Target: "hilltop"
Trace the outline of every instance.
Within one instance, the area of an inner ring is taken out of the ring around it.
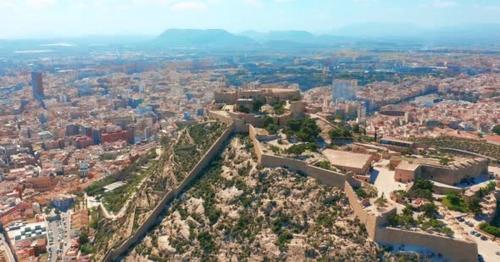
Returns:
[[[206,48],[213,47],[211,48],[238,47],[251,47],[257,44],[255,41],[247,37],[235,35],[221,29],[209,29],[205,30],[197,29],[169,29],[164,32],[156,39],[154,40],[155,44],[165,47],[201,48]]]

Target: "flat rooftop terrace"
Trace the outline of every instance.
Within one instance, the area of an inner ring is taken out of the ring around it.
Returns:
[[[325,149],[322,153],[330,162],[332,165],[362,169],[371,162],[372,156],[368,154],[356,153],[344,151],[329,149]]]

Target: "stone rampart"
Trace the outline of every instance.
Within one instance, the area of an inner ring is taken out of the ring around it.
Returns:
[[[375,241],[384,244],[394,244],[399,245],[401,244],[425,247],[435,252],[443,255],[452,261],[459,262],[464,262],[477,261],[477,256],[478,252],[476,243],[463,240],[457,239],[420,232],[409,231],[395,228],[386,227],[384,228],[378,228],[377,231]]]
[[[262,153],[260,161],[260,165],[264,167],[268,167],[272,168],[277,167],[284,167],[294,171],[297,171],[306,175],[314,178],[324,184],[341,188],[343,188],[344,183],[346,178],[343,174],[333,171],[324,169],[317,167],[309,165],[306,162],[285,157],[283,157],[265,153]],[[259,144],[259,148],[261,143],[256,143]]]
[[[102,261],[117,261],[145,236],[150,229],[157,224],[159,216],[167,205],[185,191],[188,187],[202,172],[206,168],[210,162],[220,151],[227,140],[235,130],[235,124],[231,123],[228,127],[203,156],[193,168],[188,175],[177,188],[167,193],[156,206],[152,211],[148,217],[136,231],[117,247],[108,251]]]

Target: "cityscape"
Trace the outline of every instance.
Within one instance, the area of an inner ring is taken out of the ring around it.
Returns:
[[[421,5],[388,1],[242,1],[123,1],[120,5],[110,0],[68,3],[60,0],[8,0],[0,5],[0,24],[17,23],[15,28],[0,29],[0,261],[83,261],[419,261],[500,262],[500,41],[500,5],[493,0],[472,5],[466,1],[422,1]],[[380,17],[376,12],[391,16],[390,2],[402,10],[415,9],[406,16]],[[154,21],[159,9],[172,15]],[[76,19],[89,8],[88,23]],[[137,24],[127,22],[127,16],[144,18]],[[455,24],[444,23],[468,10]],[[309,17],[293,18],[302,12]],[[18,13],[27,9],[32,15]]]

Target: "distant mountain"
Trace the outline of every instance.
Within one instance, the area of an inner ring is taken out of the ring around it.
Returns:
[[[257,45],[256,41],[244,36],[234,35],[224,30],[218,29],[199,30],[197,29],[168,29],[153,41],[158,46],[174,48],[229,48],[252,47]]]

